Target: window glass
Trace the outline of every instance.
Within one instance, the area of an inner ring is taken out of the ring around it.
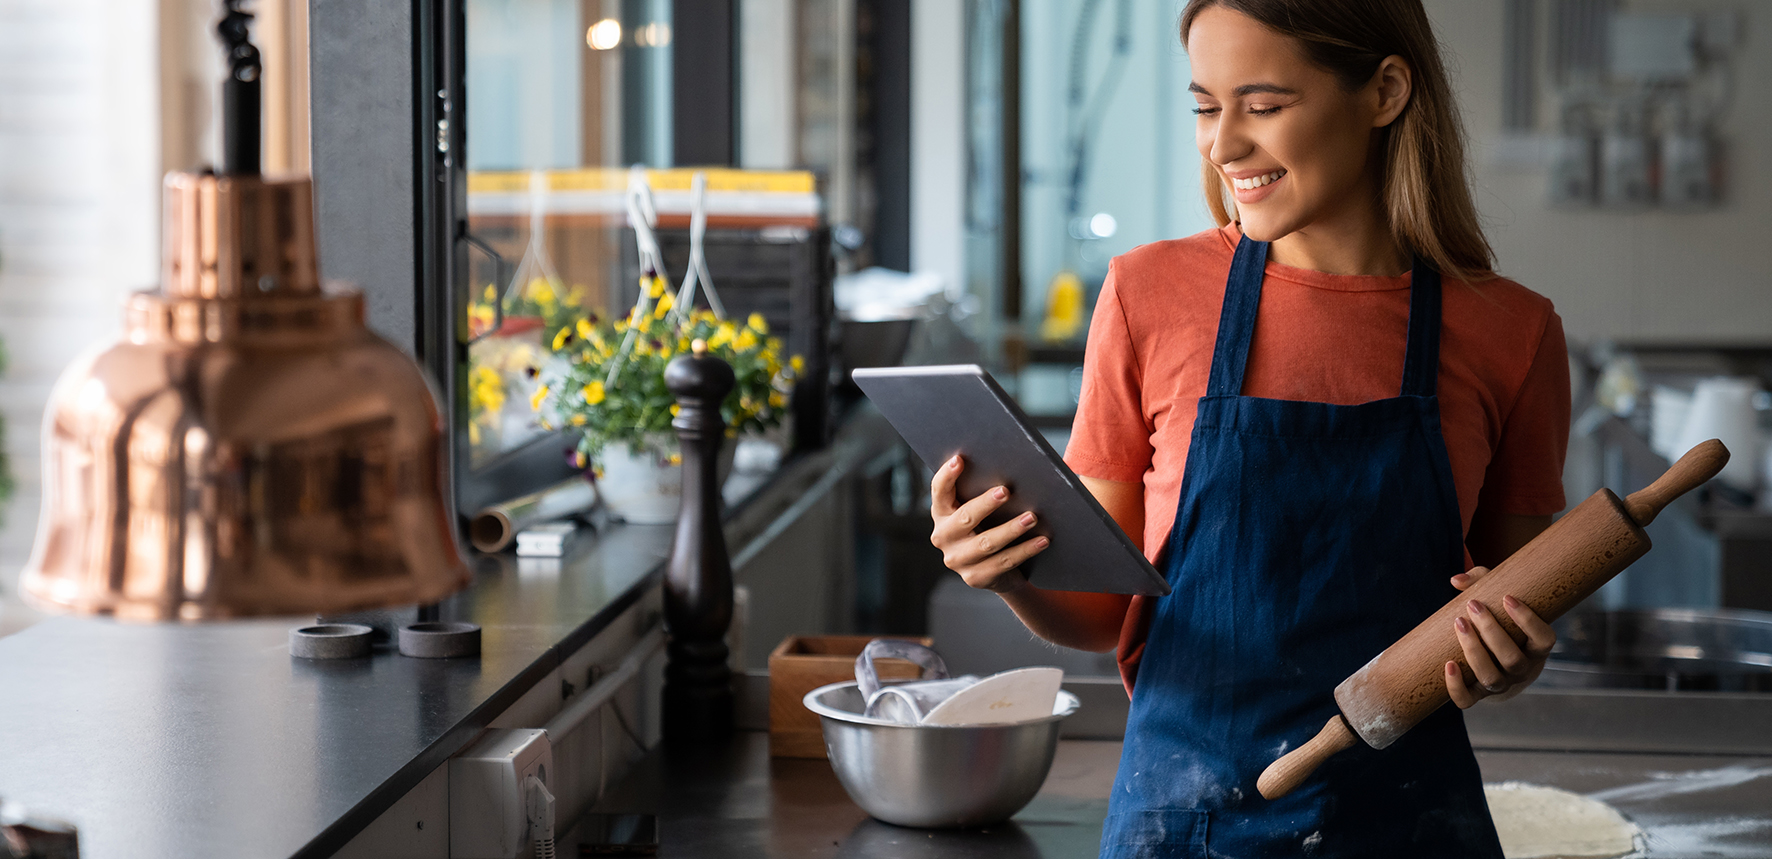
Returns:
[[[626,178],[615,164],[670,165],[671,20],[669,0],[466,0],[467,208],[470,251],[468,408],[469,466],[475,468],[547,432],[530,405],[538,389],[535,372],[557,332],[589,314],[603,312],[615,292],[611,279],[619,268],[620,196]]]

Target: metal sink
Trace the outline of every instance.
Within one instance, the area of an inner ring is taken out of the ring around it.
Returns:
[[[1640,611],[1583,612],[1567,616],[1554,625],[1560,638],[1538,684],[1542,687],[1707,692],[1772,693],[1772,611],[1663,609]]]

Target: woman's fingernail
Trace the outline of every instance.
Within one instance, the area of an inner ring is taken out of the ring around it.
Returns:
[[[1455,618],[1455,627],[1459,633],[1468,633],[1470,628],[1468,621],[1461,617]]]
[[[1480,615],[1484,609],[1481,603],[1473,599],[1466,605],[1469,611],[1473,616]]]
[[[1457,574],[1452,577],[1453,582],[1458,585],[1463,585],[1469,580],[1469,575],[1460,573],[1462,574]]]
[[[1023,514],[1020,518],[1020,524],[1027,526],[1031,525],[1035,522],[1035,517],[1033,513],[1029,512]]]
[[[1522,602],[1512,595],[1505,595],[1503,599],[1504,605],[1509,608],[1518,608],[1522,606]]]
[[[959,469],[961,461],[960,456],[956,454],[948,461],[947,466],[951,469]]]
[[[1049,544],[1049,539],[1045,537],[1038,537],[1034,542],[1036,547],[1043,548]]]
[[[1458,674],[1459,673],[1455,662],[1449,661],[1445,664],[1445,673],[1450,677]]]
[[[999,500],[1006,499],[1008,495],[1007,488],[999,486],[993,490],[993,497]]]

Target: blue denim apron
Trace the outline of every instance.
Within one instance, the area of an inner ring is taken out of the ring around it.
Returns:
[[[1463,568],[1461,519],[1436,399],[1441,303],[1439,274],[1418,259],[1414,265],[1402,396],[1355,405],[1275,400],[1240,395],[1258,307],[1268,245],[1243,238],[1230,270],[1207,393],[1199,402],[1174,526],[1158,563],[1174,591],[1157,601],[1133,692],[1126,738],[1103,835],[1103,859],[1174,857],[1502,857],[1460,711],[1444,707],[1383,752],[1359,745],[1332,758],[1296,791],[1270,803],[1255,790],[1256,778],[1276,758],[1312,738],[1337,711],[1332,688],[1455,595],[1448,579]]]

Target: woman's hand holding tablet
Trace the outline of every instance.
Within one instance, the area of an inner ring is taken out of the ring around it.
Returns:
[[[935,526],[930,541],[943,552],[944,564],[961,575],[968,586],[1000,593],[1012,592],[1028,583],[1017,569],[1021,564],[1048,547],[1050,540],[1043,536],[1017,543],[1037,522],[1036,513],[1028,511],[1012,520],[980,532],[978,526],[1009,499],[1009,488],[999,485],[963,503],[957,498],[957,483],[964,466],[963,458],[956,454],[936,469],[931,484],[931,511]]]

